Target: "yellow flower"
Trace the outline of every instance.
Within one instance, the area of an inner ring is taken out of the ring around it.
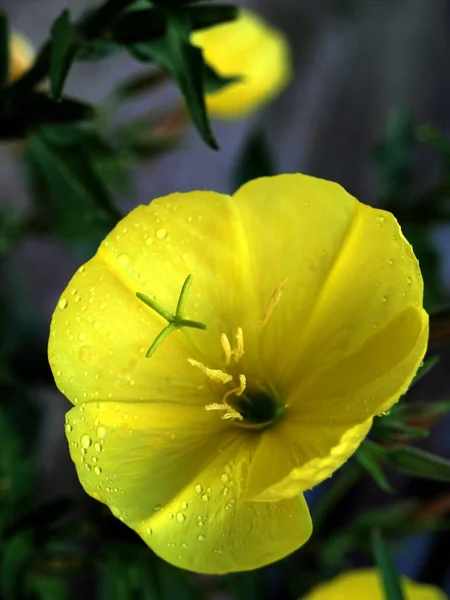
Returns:
[[[232,119],[244,116],[258,109],[262,105],[278,95],[288,82],[291,76],[291,61],[287,40],[280,32],[272,28],[256,15],[246,10],[241,10],[238,18],[234,21],[222,24],[192,34],[192,42],[203,50],[206,61],[222,76],[242,76],[242,81],[230,85],[214,93],[206,95],[207,106],[211,116],[218,118]]]
[[[13,32],[10,38],[10,44],[9,48],[10,56],[9,82],[11,83],[20,78],[31,66],[34,60],[35,52],[28,39],[19,33]]]
[[[312,593],[308,594],[303,600],[384,600],[385,597],[382,589],[380,576],[376,570],[372,569],[362,569],[347,572],[339,576],[327,583],[321,585],[314,589]],[[441,590],[431,585],[416,583],[405,577],[401,577],[405,594],[405,600],[446,600],[446,596]]]
[[[428,318],[422,307],[423,285],[418,263],[392,214],[363,205],[334,183],[300,175],[282,175],[252,181],[240,188],[233,197],[207,191],[168,195],[130,212],[104,240],[95,256],[75,274],[59,301],[51,325],[49,357],[57,385],[75,406],[67,414],[66,431],[81,484],[90,495],[107,504],[115,515],[140,534],[151,548],[170,563],[198,572],[215,573],[252,569],[282,558],[305,543],[311,533],[311,520],[302,492],[326,479],[353,453],[370,428],[373,416],[387,410],[406,390],[422,360],[427,344]],[[185,279],[192,273],[191,289],[184,296],[183,316],[208,325],[205,331],[184,326],[170,333],[148,360],[145,352],[169,321],[136,297],[137,291],[173,314]]]

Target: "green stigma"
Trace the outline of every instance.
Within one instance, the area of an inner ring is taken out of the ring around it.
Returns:
[[[147,351],[146,356],[148,358],[152,356],[156,350],[169,334],[178,329],[181,329],[185,327],[203,330],[207,329],[206,325],[200,322],[187,319],[183,317],[184,308],[187,296],[193,280],[193,276],[189,274],[184,282],[180,292],[176,308],[175,314],[170,313],[155,301],[140,292],[136,293],[137,298],[164,318],[169,323],[160,333],[153,342]]]

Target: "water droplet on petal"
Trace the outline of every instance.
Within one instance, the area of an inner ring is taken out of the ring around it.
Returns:
[[[151,536],[153,532],[151,528],[149,527],[147,527],[145,531],[146,535]]]
[[[199,535],[198,536],[198,540],[200,541],[204,541],[205,537],[205,536],[201,534]]]
[[[201,499],[206,502],[207,501],[209,501],[209,496],[205,494],[203,494]]]
[[[188,503],[184,501],[181,503],[181,507],[184,511],[185,510],[188,508]]]
[[[229,480],[229,476],[225,473],[224,472],[221,476],[221,479],[223,483],[227,483]]]
[[[100,330],[102,326],[102,322],[98,320],[96,320],[95,322],[94,320],[93,326],[95,330]]]
[[[194,489],[197,494],[201,494],[203,490],[202,486],[200,484],[196,484]]]
[[[94,445],[94,448],[96,452],[101,452],[102,450],[102,446],[97,441]]]
[[[178,512],[176,516],[177,520],[179,523],[183,523],[186,519],[186,517],[183,513],[179,512]]]
[[[82,448],[87,449],[91,446],[92,442],[92,440],[89,435],[83,435],[80,441]]]
[[[386,296],[382,296],[382,302],[385,303],[388,301],[388,297]]]
[[[94,469],[94,473],[97,475],[101,475],[102,471],[102,470],[99,466],[95,466]]]
[[[124,269],[129,266],[130,260],[130,259],[128,255],[124,254],[120,254],[118,257],[118,266]]]
[[[153,243],[153,238],[151,237],[147,237],[145,241],[145,242],[147,246],[151,246]]]
[[[65,427],[67,433],[70,433],[71,432],[73,428],[71,427],[73,426],[68,423],[67,423]]]
[[[58,303],[58,308],[62,310],[66,308],[68,305],[68,303],[66,299],[65,298],[61,298]]]
[[[107,432],[105,427],[101,426],[97,428],[97,435],[100,440],[105,439],[106,435]]]
[[[167,235],[167,230],[164,228],[162,228],[156,231],[156,237],[160,240],[164,239]]]
[[[412,284],[412,279],[411,277],[407,277],[407,282],[408,286],[411,286]]]

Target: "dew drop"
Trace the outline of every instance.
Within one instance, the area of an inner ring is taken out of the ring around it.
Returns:
[[[201,499],[206,502],[210,500],[208,499],[210,499],[208,495],[204,494],[205,495],[202,495]]]
[[[99,466],[95,466],[94,469],[94,473],[99,476],[100,474],[101,476],[102,470]]]
[[[388,301],[388,297],[386,296],[382,296],[382,302],[385,303]]]
[[[98,320],[95,320],[93,324],[93,328],[96,330],[100,330],[102,326],[102,322]]]
[[[198,536],[198,540],[200,541],[204,541],[205,537],[205,536],[201,534],[199,535]]]
[[[407,277],[407,282],[408,286],[411,286],[412,284],[412,279],[411,277]]]
[[[151,246],[153,243],[153,238],[151,237],[147,237],[145,241],[145,242],[147,246]]]
[[[197,494],[201,494],[203,490],[202,486],[200,484],[196,484],[194,489]]]
[[[221,476],[221,479],[223,483],[227,483],[229,480],[229,476],[225,473],[224,472]]]
[[[393,266],[394,265],[394,261],[393,259],[389,259],[388,261],[389,265]]]
[[[102,450],[102,446],[97,441],[94,445],[94,448],[96,452],[101,452]]]
[[[156,236],[159,240],[163,240],[167,235],[167,230],[164,228],[162,228],[156,231]]]
[[[66,308],[68,305],[68,303],[66,299],[65,298],[61,298],[58,303],[58,308],[62,310]]]
[[[86,464],[85,467],[88,471],[91,471],[92,468],[90,464]]]
[[[147,527],[145,531],[146,535],[151,536],[153,532],[151,528],[149,527]]]
[[[100,440],[105,439],[106,435],[107,432],[105,427],[101,426],[97,428],[97,435]]]
[[[178,512],[176,516],[177,520],[179,523],[183,523],[186,519],[186,517],[183,513],[179,512]]]
[[[181,503],[181,507],[184,511],[185,510],[188,508],[188,503],[184,501]]]
[[[118,266],[124,269],[129,266],[130,260],[130,259],[128,255],[124,254],[120,254],[118,257]]]
[[[70,433],[72,430],[73,429],[71,424],[67,423],[65,428],[67,433]]]
[[[80,441],[82,448],[87,449],[91,446],[92,442],[92,440],[89,435],[86,435],[86,434],[82,436]]]
[[[171,520],[172,520],[174,516],[173,513],[169,512],[168,515],[168,519]]]

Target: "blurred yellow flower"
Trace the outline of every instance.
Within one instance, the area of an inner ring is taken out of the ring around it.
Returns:
[[[385,596],[382,587],[380,577],[377,571],[373,569],[362,569],[347,572],[326,583],[318,586],[302,600],[384,600]],[[405,600],[446,600],[446,596],[442,591],[435,587],[427,584],[416,583],[405,577],[401,577],[405,594]]]
[[[20,33],[12,32],[10,39],[10,45],[9,49],[10,55],[9,82],[11,83],[20,78],[30,67],[34,61],[35,53],[33,48],[28,39]]]
[[[230,85],[214,93],[206,95],[207,106],[211,116],[218,118],[232,119],[244,116],[256,110],[279,94],[291,78],[291,59],[287,40],[280,32],[272,28],[256,15],[246,10],[241,10],[238,18],[234,21],[222,24],[192,34],[192,42],[203,50],[206,61],[222,76],[242,76],[242,81]]]
[[[418,264],[393,215],[363,205],[336,184],[302,175],[282,175],[250,181],[231,196],[203,191],[168,195],[130,212],[104,240],[95,256],[75,274],[59,301],[52,320],[48,355],[57,385],[75,406],[67,413],[66,432],[81,483],[89,494],[107,504],[115,515],[138,533],[155,552],[175,565],[198,572],[217,573],[253,569],[282,558],[305,543],[311,533],[311,519],[302,493],[331,475],[353,453],[370,428],[373,416],[387,410],[406,390],[422,360],[427,345],[428,319],[422,307],[423,284]],[[207,324],[207,331],[182,326],[168,335],[148,360],[145,353],[171,317],[165,319],[135,296],[138,291],[170,313],[177,306],[181,286],[190,273],[193,277],[191,289],[183,300],[183,317]]]

